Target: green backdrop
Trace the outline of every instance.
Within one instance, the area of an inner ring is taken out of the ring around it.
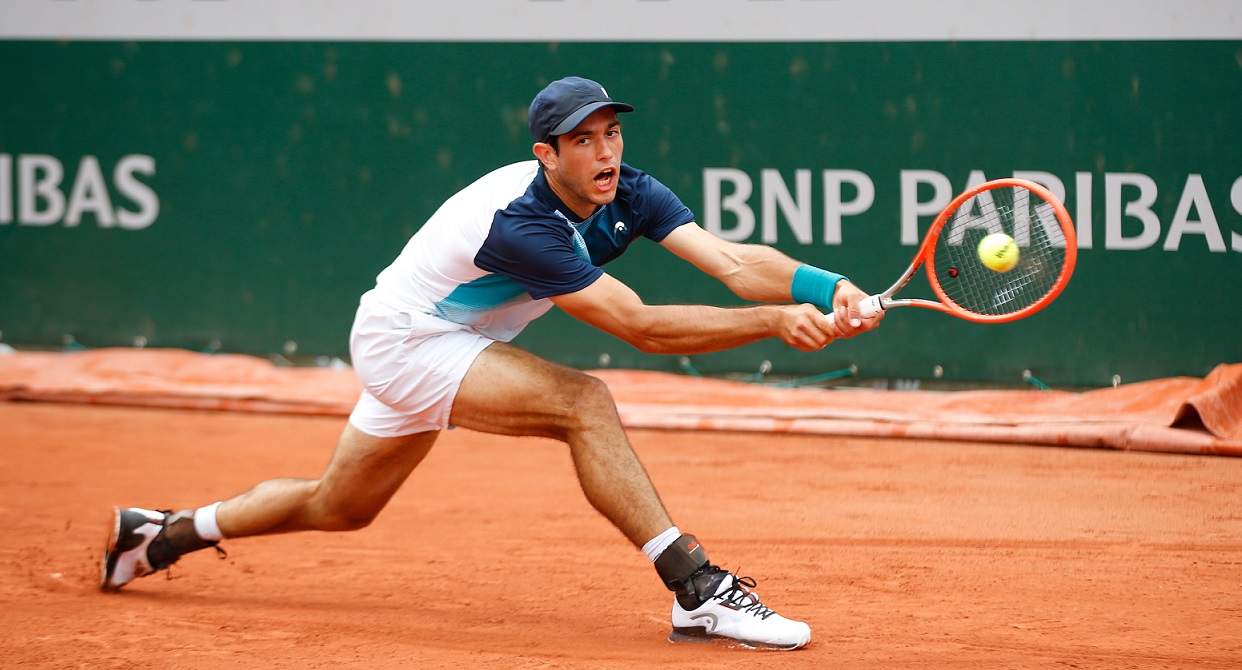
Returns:
[[[1218,363],[1242,361],[1242,123],[1242,44],[1236,42],[598,43],[0,42],[0,319],[4,342],[55,347],[69,334],[88,347],[128,345],[139,336],[150,346],[201,348],[217,340],[227,352],[284,352],[291,341],[299,355],[344,355],[356,300],[442,200],[493,167],[530,157],[525,108],[545,82],[572,73],[594,78],[640,111],[624,117],[627,161],[659,177],[703,216],[705,168],[736,168],[750,177],[756,189],[747,204],[762,213],[761,172],[775,169],[792,193],[799,169],[811,172],[812,241],[803,245],[780,213],[776,246],[790,255],[843,272],[867,290],[880,291],[904,269],[915,248],[901,244],[902,171],[935,170],[962,191],[972,170],[991,178],[1038,170],[1064,181],[1067,206],[1091,237],[1067,292],[1047,310],[1017,323],[984,327],[923,310],[893,312],[876,332],[806,355],[771,341],[692,360],[702,372],[751,371],[768,359],[776,374],[809,375],[855,364],[863,377],[930,378],[938,365],[947,380],[1020,382],[1023,369],[1052,384],[1089,386],[1175,375],[1203,375]],[[537,352],[576,366],[610,365],[676,370],[679,357],[645,355],[554,310],[517,340]],[[608,269],[649,301],[739,304],[726,290],[655,245],[641,243]],[[824,242],[824,170],[859,170],[875,184],[872,207],[843,219],[841,243]],[[45,224],[59,199],[67,214]],[[58,182],[46,167],[49,159],[64,169]],[[718,223],[726,230],[736,224],[728,211]],[[1110,209],[1107,182],[1118,182]]]

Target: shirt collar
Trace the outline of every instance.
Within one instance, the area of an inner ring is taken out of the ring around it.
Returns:
[[[553,211],[558,211],[572,223],[581,224],[597,216],[607,206],[597,207],[591,215],[585,219],[581,218],[568,207],[551,188],[547,181],[544,169],[541,163],[533,183],[535,196],[541,202],[547,206]],[[623,162],[620,167],[621,172],[629,169]]]
[[[579,224],[585,221],[565,204],[551,188],[547,181],[544,169],[541,164],[539,168],[533,183],[535,197],[551,210],[559,213],[572,223]]]

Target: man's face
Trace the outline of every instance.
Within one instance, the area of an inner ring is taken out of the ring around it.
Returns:
[[[581,218],[586,218],[599,206],[612,202],[616,195],[623,145],[620,125],[614,108],[605,107],[593,113],[573,130],[558,137],[558,151],[554,152],[548,144],[536,145],[536,153],[543,162],[549,185],[562,201]],[[541,153],[540,146],[547,147]]]

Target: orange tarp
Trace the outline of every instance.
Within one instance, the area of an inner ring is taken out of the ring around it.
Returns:
[[[645,371],[599,370],[590,372],[604,380],[614,392],[623,422],[633,428],[744,431],[982,441],[1242,456],[1242,364],[1220,365],[1205,378],[1170,378],[1084,392],[1044,391],[902,391],[804,388],[793,389]],[[279,367],[263,359],[239,355],[210,355],[178,350],[103,349],[68,353],[20,352],[0,356],[0,399],[334,415],[347,416],[362,388],[349,368]]]

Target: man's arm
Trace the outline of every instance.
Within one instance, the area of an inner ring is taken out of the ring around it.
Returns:
[[[724,308],[700,305],[647,305],[627,286],[605,273],[589,286],[576,292],[549,298],[557,305],[576,318],[620,338],[646,353],[689,354],[717,351],[776,336],[787,344],[804,351],[820,350],[833,340],[833,327],[819,310],[809,305],[765,305],[737,308]]]
[[[750,301],[785,303],[794,300],[791,290],[795,274],[804,264],[769,246],[735,243],[720,239],[692,222],[675,229],[660,243],[672,252],[722,282],[739,297]],[[836,321],[841,325],[832,333],[838,337],[848,337],[876,327],[882,315],[867,319],[860,319],[858,303],[868,295],[848,280],[841,280],[835,285],[830,304],[819,305],[825,308],[830,307],[840,312]]]

